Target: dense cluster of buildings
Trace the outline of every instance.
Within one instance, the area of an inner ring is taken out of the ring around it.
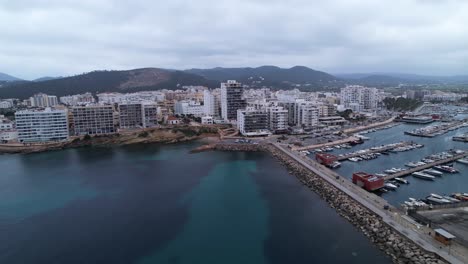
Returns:
[[[204,124],[233,124],[243,136],[258,136],[282,133],[303,133],[325,128],[332,128],[345,125],[348,121],[337,115],[337,111],[351,110],[357,113],[373,114],[380,109],[382,100],[389,95],[375,88],[353,85],[342,88],[340,92],[303,92],[296,89],[274,91],[268,88],[251,89],[234,80],[228,80],[215,89],[198,86],[186,86],[179,90],[165,90],[130,93],[101,93],[94,95],[87,93],[60,97],[39,93],[22,102],[11,100],[0,100],[0,108],[10,108],[15,104],[22,105],[21,110],[16,111],[14,123],[1,115],[0,120],[0,141],[16,141],[25,143],[67,140],[71,136],[96,135],[112,134],[124,130],[157,127],[162,124],[173,125],[181,123],[183,116]],[[453,94],[427,94],[423,91],[413,92],[409,91],[407,97],[435,98],[439,100],[447,100],[458,99],[465,95]]]

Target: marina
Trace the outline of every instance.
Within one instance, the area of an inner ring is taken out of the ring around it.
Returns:
[[[405,131],[404,133],[408,135],[422,137],[435,137],[435,136],[444,134],[450,131],[456,130],[460,128],[468,126],[467,120],[465,119],[463,120],[458,120],[446,123],[441,123],[420,128],[412,130],[413,131]]]
[[[385,176],[385,180],[393,179],[398,177],[398,178],[410,175],[410,174],[417,177],[425,179],[433,179],[436,177],[433,175],[440,176],[440,175],[431,170],[429,170],[430,173],[427,172],[427,170],[433,168],[437,170],[446,172],[450,173],[454,173],[453,168],[451,169],[446,166],[438,166],[445,164],[464,158],[468,156],[468,152],[459,150],[453,152],[453,155],[448,153],[445,157],[438,159],[432,160],[432,162],[411,162],[406,165],[411,165],[409,169],[399,171],[394,173],[390,175]],[[420,172],[424,170],[426,170],[426,172]],[[426,177],[430,175],[432,177]]]
[[[339,154],[336,159],[340,161],[346,160],[355,161],[353,162],[364,160],[368,160],[376,158],[381,155],[387,155],[391,152],[400,152],[407,151],[422,147],[424,146],[420,144],[416,144],[412,142],[398,142],[400,143],[395,143],[373,147],[368,149],[360,150],[353,152],[345,154]]]

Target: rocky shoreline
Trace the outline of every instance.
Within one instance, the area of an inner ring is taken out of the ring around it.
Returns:
[[[409,240],[382,221],[381,217],[373,213],[350,197],[336,188],[295,161],[272,145],[234,144],[217,144],[214,149],[224,151],[263,151],[269,153],[287,167],[288,171],[300,180],[303,184],[316,193],[323,199],[343,217],[349,221],[374,243],[377,247],[391,257],[394,263],[438,264],[447,262],[434,253],[428,252]]]
[[[0,154],[15,154],[20,153],[24,154],[60,150],[69,148],[92,147],[104,147],[124,145],[146,143],[154,143],[169,144],[197,140],[204,138],[218,136],[218,127],[212,127],[201,126],[197,127],[182,126],[180,127],[147,129],[141,130],[137,130],[125,133],[104,135],[78,137],[66,142],[59,142],[39,144],[0,144]]]

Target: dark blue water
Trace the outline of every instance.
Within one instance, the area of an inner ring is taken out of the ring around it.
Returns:
[[[326,205],[318,196],[303,186],[269,155],[261,153],[210,152],[195,154],[187,154],[194,144],[165,146],[141,145],[114,148],[76,149],[29,155],[2,155],[0,159],[0,263],[232,263],[390,263],[389,259],[371,244],[363,235]]]
[[[387,156],[383,155],[374,160],[357,162],[343,161],[341,167],[336,170],[339,174],[351,179],[353,172],[362,171],[372,173],[383,173],[384,170],[395,167],[408,168],[404,165],[411,161],[419,161],[429,155],[453,149],[459,149],[468,150],[468,143],[452,141],[452,137],[455,135],[468,132],[468,128],[463,128],[440,135],[433,138],[424,138],[405,135],[404,131],[412,130],[426,125],[403,124],[396,127],[371,133],[364,135],[372,139],[349,150],[341,149],[333,152],[338,154],[361,149],[366,149],[375,146],[403,141],[412,141],[426,145],[422,148],[405,152],[391,153]],[[403,185],[394,192],[392,191],[381,195],[393,205],[399,205],[410,197],[415,198],[424,198],[431,193],[446,194],[450,194],[456,192],[468,192],[468,165],[458,163],[454,163],[454,167],[461,172],[457,174],[445,174],[440,178],[436,178],[435,181],[428,181],[410,176],[405,178],[410,181],[410,185]]]

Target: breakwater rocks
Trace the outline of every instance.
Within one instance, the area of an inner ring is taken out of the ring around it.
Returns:
[[[320,196],[343,217],[349,221],[365,235],[380,249],[393,259],[393,263],[411,263],[430,264],[447,263],[436,254],[426,251],[411,241],[407,239],[384,222],[381,217],[373,213],[350,197],[333,186],[319,176],[313,173],[272,145],[236,144],[216,144],[215,150],[232,151],[264,151],[268,152],[287,167],[288,171],[299,179],[302,183],[315,192]]]
[[[265,151],[269,150],[265,147],[265,145],[256,144],[238,143],[233,144],[225,143],[218,143],[213,146],[213,149],[219,151],[230,151],[251,152]]]

